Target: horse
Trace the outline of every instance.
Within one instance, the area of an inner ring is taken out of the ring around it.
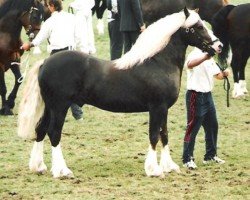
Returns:
[[[88,104],[107,111],[127,113],[140,112],[149,112],[149,130],[150,148],[145,163],[145,171],[148,176],[161,176],[172,170],[179,171],[179,166],[171,159],[168,143],[167,124],[168,110],[177,100],[179,93],[186,49],[190,45],[196,46],[212,55],[216,52],[220,52],[221,44],[215,37],[203,24],[198,14],[185,8],[181,11],[164,17],[151,25],[141,34],[132,49],[119,59],[112,61],[102,60],[77,51],[65,51],[57,53],[45,60],[43,64],[38,64],[31,69],[20,105],[18,123],[18,135],[25,139],[31,138],[36,140],[32,150],[29,165],[30,170],[42,173],[47,170],[43,157],[43,141],[47,133],[52,146],[52,174],[55,178],[64,176],[69,177],[73,176],[73,172],[68,168],[62,154],[60,144],[62,128],[68,109],[73,102],[81,106]],[[158,166],[156,146],[160,138],[163,145],[160,164]]]
[[[1,1],[0,8],[0,93],[2,101],[2,107],[0,110],[0,115],[13,115],[12,109],[14,108],[15,104],[15,99],[20,85],[22,81],[22,77],[19,66],[20,58],[23,53],[20,49],[21,43],[21,33],[22,27],[24,27],[28,36],[29,36],[30,40],[36,35],[40,28],[41,23],[43,18],[44,11],[43,6],[40,1],[36,0],[5,0]],[[15,77],[15,83],[13,88],[7,99],[6,98],[7,90],[5,82],[5,72],[10,68]]]
[[[165,16],[173,13],[178,12],[184,8],[185,6],[191,9],[199,9],[199,14],[201,18],[209,23],[211,23],[212,18],[215,13],[224,6],[229,4],[228,0],[209,0],[211,1],[203,0],[153,0],[155,1],[149,0],[141,0],[141,4],[144,20],[146,24],[146,26]],[[106,0],[95,0],[95,5],[93,9],[94,10],[96,10],[97,16],[99,23],[103,17],[103,15],[106,8],[107,10]]]
[[[166,15],[167,14],[171,14],[175,12],[178,12],[186,6],[191,9],[199,9],[198,13],[202,19],[210,23],[212,19],[212,16],[221,8],[228,4],[228,0],[212,0],[208,1],[204,0],[157,0],[153,1],[149,0],[141,0],[143,14],[146,24],[150,24],[154,22],[156,20]]]
[[[219,56],[219,60],[222,64],[226,66],[226,60],[228,56],[229,46],[231,47],[232,55],[231,66],[233,73],[234,84],[234,88],[232,92],[232,98],[239,98],[247,94],[248,92],[246,85],[245,76],[245,69],[250,53],[250,5],[248,2],[247,4],[243,4],[236,6],[232,5],[224,6],[221,10],[217,12],[212,21],[212,28],[215,34],[224,44],[222,52]]]

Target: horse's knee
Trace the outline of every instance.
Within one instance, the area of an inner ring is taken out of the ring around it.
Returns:
[[[159,140],[159,135],[156,133],[150,133],[150,138],[149,136],[151,147],[152,145],[152,149],[155,150],[156,148],[156,146]]]

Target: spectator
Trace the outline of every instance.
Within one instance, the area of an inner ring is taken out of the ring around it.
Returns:
[[[110,52],[111,60],[114,60],[120,58],[122,54],[123,46],[123,37],[121,32],[120,31],[120,17],[118,13],[118,9],[117,0],[107,0],[108,18],[108,27],[110,42]]]
[[[89,54],[93,54],[96,53],[95,43],[94,36],[92,20],[92,10],[91,10],[94,6],[96,1],[92,0],[74,0],[70,5],[70,7],[72,7],[76,13],[75,14],[76,18],[77,30],[78,37],[80,38],[81,47],[80,50],[85,53]]]
[[[76,37],[75,27],[75,23],[73,23],[75,20],[74,15],[67,13],[62,10],[62,4],[61,0],[48,0],[48,7],[51,13],[51,17],[48,18],[43,24],[39,32],[32,42],[24,43],[21,47],[21,49],[28,50],[33,47],[41,44],[44,40],[48,39],[50,43],[51,51],[52,49],[50,56],[58,52],[65,50],[71,50],[75,48],[76,41],[80,40]],[[75,104],[71,104],[71,108],[73,116],[77,120],[81,120],[83,113],[80,107]]]
[[[143,21],[143,18],[142,13],[140,0],[118,0],[118,11],[120,14],[120,30],[123,34],[124,40],[124,53],[128,52],[136,41],[141,31],[145,30],[145,25]]]
[[[225,161],[221,159],[217,156],[217,146],[218,124],[215,107],[211,92],[213,87],[213,78],[221,79],[220,80],[229,75],[228,69],[222,72],[213,59],[208,54],[203,52],[196,47],[188,56],[186,61],[187,71],[187,89],[186,96],[187,118],[187,126],[185,135],[184,140],[184,147],[182,159],[185,167],[192,169],[198,168],[194,162],[194,157],[193,153],[195,144],[195,139],[198,132],[201,126],[203,126],[205,133],[206,152],[205,154],[203,163],[205,164],[213,161],[217,163],[223,164]]]

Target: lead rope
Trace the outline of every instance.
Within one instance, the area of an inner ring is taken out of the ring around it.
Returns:
[[[224,80],[223,87],[226,92],[226,97],[227,107],[231,106],[230,105],[229,102],[229,98],[230,84],[228,77],[224,77]],[[218,63],[216,63],[218,67],[219,67],[222,72],[227,68],[225,67],[226,68],[221,67]]]
[[[29,60],[30,53],[31,52],[27,53],[27,54],[25,58],[21,63],[17,62],[12,62],[11,65],[14,65],[15,64],[20,66],[21,64],[21,66],[25,64],[24,72],[22,74],[20,78],[18,78],[17,82],[20,83],[22,83],[26,75],[29,64],[30,58]]]

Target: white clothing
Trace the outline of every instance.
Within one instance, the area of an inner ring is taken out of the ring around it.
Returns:
[[[192,60],[201,57],[204,53],[196,47],[188,56],[186,60],[185,65],[187,69],[187,90],[194,90],[197,92],[204,92],[202,93],[210,92],[212,91],[214,84],[214,75],[218,74],[220,73],[220,69],[217,65],[213,58],[211,58],[208,60],[206,60],[199,65],[191,69],[187,68],[187,63]]]
[[[37,46],[41,44],[45,39],[49,39],[51,50],[62,49],[68,47],[75,47],[78,39],[77,38],[75,30],[75,19],[74,15],[71,14],[64,11],[56,11],[52,13],[51,17],[46,20],[43,24],[40,31],[32,42],[35,46]]]
[[[94,6],[95,5],[95,1],[93,0],[77,0],[73,1],[70,5],[70,7],[72,7],[76,13],[81,12],[81,14],[85,15],[86,16],[92,15],[92,10],[91,10]]]
[[[70,6],[76,11],[75,15],[76,17],[77,31],[76,29],[77,35],[80,39],[80,50],[83,52],[92,54],[96,52],[94,37],[93,27],[92,22],[92,10],[91,10],[94,6],[96,1],[92,0],[76,0],[70,4]]]

